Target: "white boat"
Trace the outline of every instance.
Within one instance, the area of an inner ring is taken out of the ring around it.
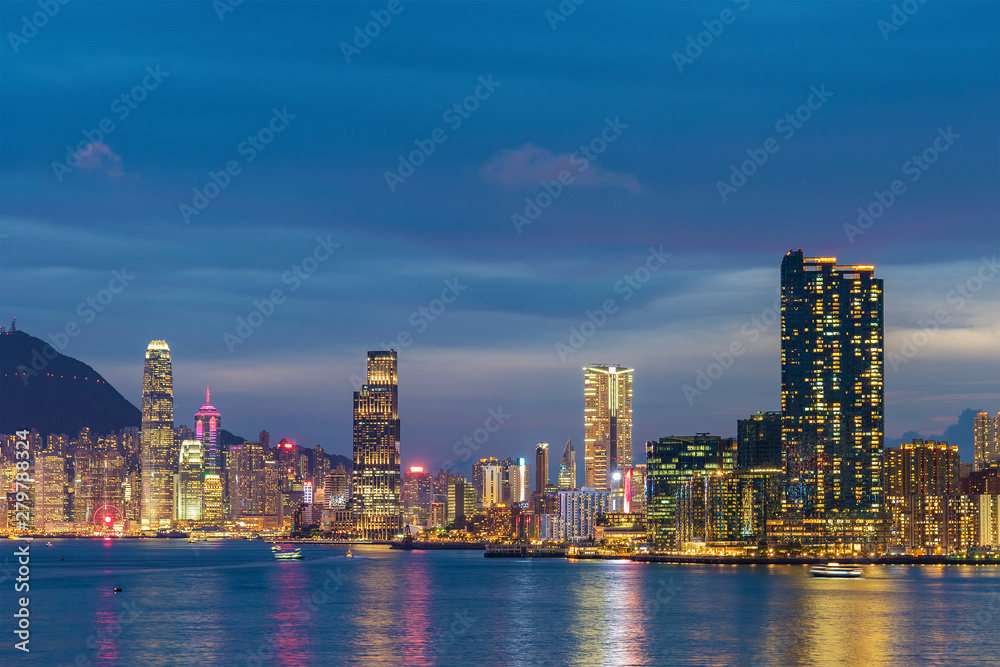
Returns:
[[[851,566],[843,566],[836,562],[830,562],[825,565],[819,565],[809,570],[810,574],[815,577],[836,578],[857,578],[862,576],[863,570],[859,568]]]
[[[300,560],[304,558],[301,552],[301,549],[287,550],[283,550],[279,549],[272,549],[274,557],[279,561],[290,560]]]

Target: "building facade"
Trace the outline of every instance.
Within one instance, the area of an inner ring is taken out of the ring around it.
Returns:
[[[974,419],[974,471],[980,471],[990,469],[1000,469],[1000,413],[993,417],[987,412],[979,412]]]
[[[369,352],[367,359],[367,382],[354,396],[352,499],[361,535],[369,539],[390,540],[402,530],[400,430],[400,421],[398,415],[398,391],[397,358],[395,350]]]
[[[572,444],[571,440],[567,440],[560,462],[558,478],[558,490],[569,490],[577,488],[577,476],[575,450]]]
[[[535,458],[535,483],[534,493],[544,493],[549,479],[549,443],[538,443],[536,447]]]
[[[610,476],[614,473],[631,467],[632,421],[632,369],[614,365],[592,365],[584,368],[585,474],[584,486],[604,490],[610,489]]]
[[[175,500],[174,521],[199,521],[203,519],[205,464],[202,443],[198,440],[183,440],[180,449],[178,471],[175,475],[174,496]]]
[[[804,257],[800,249],[786,254],[781,265],[781,329],[782,451],[786,471],[784,509],[797,516],[817,516],[827,512],[877,514],[883,499],[881,466],[884,442],[884,412],[883,285],[871,265],[838,265],[834,257]]]
[[[731,438],[723,438],[703,433],[692,436],[670,436],[646,443],[646,513],[650,545],[659,549],[673,549],[678,547],[676,531],[676,495],[680,487],[696,475],[712,474],[731,471],[734,466],[735,441]]]
[[[173,477],[177,459],[173,456],[174,442],[172,367],[169,347],[165,341],[153,340],[146,349],[143,380],[141,437],[141,491],[142,495],[141,524],[143,530],[156,530],[170,527],[173,513]]]
[[[756,467],[773,468],[782,466],[781,435],[781,412],[758,412],[745,419],[737,420],[737,446],[738,456],[737,465],[741,468],[751,468]]]

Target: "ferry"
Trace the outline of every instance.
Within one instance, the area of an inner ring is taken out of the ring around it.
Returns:
[[[836,578],[857,578],[862,576],[862,569],[850,566],[843,566],[836,562],[830,562],[825,565],[819,565],[809,570],[810,574],[815,577]]]
[[[276,560],[282,561],[287,560],[300,560],[304,558],[300,548],[297,548],[293,550],[282,550],[277,544],[271,549]]]

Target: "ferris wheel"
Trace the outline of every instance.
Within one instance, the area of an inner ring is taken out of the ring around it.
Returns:
[[[114,532],[121,529],[124,519],[123,514],[120,509],[113,505],[107,504],[97,509],[94,513],[94,524],[96,529],[105,532]]]

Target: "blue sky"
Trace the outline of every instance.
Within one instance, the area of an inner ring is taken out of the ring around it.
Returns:
[[[352,377],[363,375],[365,351],[398,340],[404,463],[437,467],[498,408],[511,416],[478,453],[529,457],[538,441],[583,443],[582,365],[613,362],[635,367],[635,452],[646,439],[698,431],[734,435],[737,417],[779,407],[778,325],[764,325],[774,300],[782,256],[793,247],[848,263],[873,263],[886,284],[887,351],[904,361],[886,368],[886,434],[941,433],[966,408],[1000,410],[1000,277],[988,262],[998,252],[998,6],[991,2],[926,2],[890,32],[891,2],[585,3],[551,29],[558,2],[402,3],[389,15],[388,4],[243,2],[222,16],[209,0],[166,3],[69,2],[35,32],[24,28],[38,4],[2,3],[0,177],[3,288],[0,316],[43,338],[75,321],[81,330],[62,351],[93,365],[134,403],[139,403],[143,352],[150,339],[166,339],[173,351],[177,422],[190,424],[208,383],[228,429],[249,437],[260,431],[349,455]],[[747,350],[702,394],[688,400],[682,390],[736,341]],[[77,309],[123,268],[135,277],[89,320]],[[276,289],[283,299],[243,343],[223,339]],[[846,229],[897,179],[905,189],[862,234]],[[571,355],[556,352],[610,298],[615,312]],[[421,145],[435,150],[390,190],[385,176]],[[747,159],[767,157],[724,201],[718,185]],[[569,180],[531,224],[515,225],[530,201],[542,203],[564,169]],[[372,10],[387,24],[346,59],[343,46],[373,21]],[[183,213],[229,164],[228,181],[197,214]],[[919,330],[938,310],[945,320],[930,337]],[[927,150],[935,162],[907,171],[906,163]],[[651,248],[670,257],[645,274]],[[637,286],[627,300],[620,282],[630,275]],[[448,304],[434,302],[457,279]],[[338,247],[315,255],[319,238]]]

